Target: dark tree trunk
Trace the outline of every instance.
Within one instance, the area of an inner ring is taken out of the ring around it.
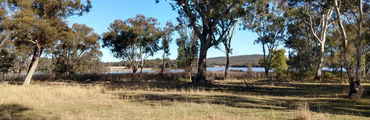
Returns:
[[[34,49],[34,53],[30,64],[29,65],[29,69],[28,67],[27,74],[28,74],[35,60],[35,56],[37,56],[39,50],[36,46]]]
[[[136,73],[138,69],[135,65],[132,69],[133,70],[132,79],[133,80],[137,79],[136,78]]]
[[[360,81],[355,81],[352,77],[352,80],[350,80],[350,90],[348,96],[348,97],[352,99],[357,99],[361,98],[363,91],[364,90],[360,83]]]
[[[143,66],[141,66],[140,69],[140,74],[144,73],[143,72]]]
[[[206,60],[208,48],[203,45],[201,45],[200,50],[199,58],[198,63],[198,69],[196,78],[195,83],[200,83],[202,84],[207,83],[206,74],[206,69],[207,65],[206,64]]]
[[[269,76],[269,72],[268,68],[265,67],[265,74],[267,78],[271,78]]]
[[[265,44],[263,42],[262,44],[263,50],[262,48],[263,52],[263,58],[264,62],[263,60],[265,72],[266,77],[269,78],[269,66],[268,62],[271,55],[271,53],[270,53],[266,56]]]
[[[164,66],[165,68],[164,64],[165,66],[165,59],[164,61],[165,57],[165,54],[163,54],[162,59],[162,65],[160,74],[162,75],[164,71]]]
[[[226,62],[224,75],[224,79],[227,79],[230,62],[229,51],[230,50],[226,50]]]
[[[339,60],[340,64],[340,72],[341,80],[343,80],[343,67],[342,56],[342,52],[340,52],[340,62]]]
[[[19,73],[20,74],[21,74],[23,65],[24,65],[25,62],[26,61],[21,59],[19,65],[19,71],[18,69]]]

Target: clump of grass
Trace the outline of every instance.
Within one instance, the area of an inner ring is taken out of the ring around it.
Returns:
[[[300,104],[297,109],[297,115],[296,113],[297,120],[310,120],[311,118],[311,114],[309,108],[309,104],[307,102],[303,102],[305,103]]]

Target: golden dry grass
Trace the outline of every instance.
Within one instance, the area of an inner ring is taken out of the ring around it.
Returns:
[[[220,91],[207,90],[200,88],[190,88],[168,89],[155,88],[144,86],[143,89],[134,89],[124,86],[113,89],[104,85],[68,84],[51,83],[49,84],[39,84],[28,86],[8,85],[6,84],[0,85],[0,119],[30,119],[73,120],[77,119],[82,120],[107,119],[111,120],[120,119],[180,119],[199,120],[203,119],[220,120],[262,120],[299,119],[301,115],[305,119],[318,119],[322,120],[331,119],[335,120],[340,119],[367,119],[366,117],[343,114],[333,114],[329,112],[312,112],[307,106],[303,107],[299,107],[306,102],[311,103],[315,101],[339,101],[344,98],[308,98],[292,96],[278,96],[266,94],[250,94],[246,91],[241,93],[236,93],[228,90]],[[263,87],[284,88],[284,86],[275,85],[274,86],[260,85]],[[361,101],[367,104],[370,100],[366,99]],[[293,87],[291,86],[285,86],[287,88]],[[284,105],[289,104],[290,106]]]

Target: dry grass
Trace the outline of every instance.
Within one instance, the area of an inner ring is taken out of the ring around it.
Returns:
[[[182,88],[154,87],[149,84],[147,86],[123,85],[115,86],[103,84],[75,84],[53,83],[38,83],[35,85],[27,86],[23,86],[0,84],[0,119],[32,119],[73,120],[78,119],[82,120],[103,119],[189,119],[193,120],[208,119],[218,119],[223,120],[227,119],[254,120],[261,120],[300,119],[304,120],[313,119],[318,119],[322,120],[331,119],[366,119],[365,117],[339,113],[322,111],[325,107],[324,101],[333,102],[337,101],[342,105],[342,98],[330,98],[324,97],[312,98],[308,98],[296,96],[280,96],[262,93],[266,91],[257,91],[261,94],[254,94],[256,91],[251,91],[236,92],[229,89],[217,90],[210,90],[202,87],[192,88],[193,87]],[[251,84],[255,87],[278,89],[295,89],[299,86],[272,84]],[[366,98],[356,102],[360,105],[369,105],[369,99]],[[319,103],[324,108],[320,109],[315,108]],[[364,110],[366,114],[370,110]],[[345,99],[344,102],[349,102]]]
[[[309,108],[309,106],[307,102],[304,103],[299,106],[298,105],[297,114],[297,120],[310,120],[311,118],[311,114]]]

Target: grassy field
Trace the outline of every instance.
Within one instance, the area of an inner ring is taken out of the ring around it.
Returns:
[[[30,86],[25,86],[4,84],[0,84],[0,119],[31,119],[74,120],[79,119],[83,120],[104,119],[187,119],[195,120],[202,119],[211,119],[232,120],[236,119],[245,120],[275,120],[286,119],[309,120],[307,119],[320,120],[356,120],[369,119],[370,115],[370,98],[367,91],[370,87],[369,84],[364,84],[365,92],[362,99],[356,100],[352,100],[345,98],[348,90],[347,84],[335,83],[312,83],[281,81],[267,81],[261,80],[251,81],[247,81],[247,88],[244,82],[237,80],[226,80],[224,81],[218,81],[212,85],[200,86],[195,86],[186,82],[168,82],[146,81],[112,81],[85,83],[63,82],[35,82]]]

